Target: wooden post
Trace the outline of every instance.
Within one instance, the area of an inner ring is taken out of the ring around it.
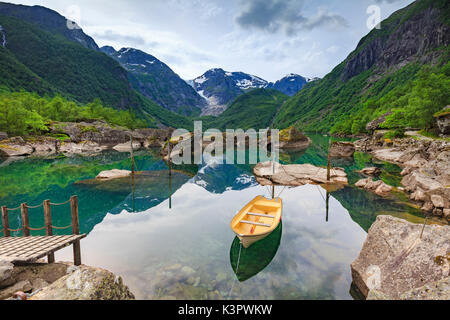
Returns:
[[[52,224],[51,211],[51,207],[50,200],[45,200],[43,204],[44,210],[45,225],[46,233],[47,236],[52,236],[53,234]],[[54,253],[52,253],[47,256],[48,260],[48,263],[53,263],[55,262],[55,258]]]
[[[170,138],[169,136],[168,145],[168,158],[169,172],[169,176],[172,176],[171,165],[171,151]]]
[[[330,155],[331,143],[331,139],[330,137],[329,142],[328,156],[327,173],[327,181],[329,182],[331,179],[331,159]]]
[[[326,196],[326,222],[330,221],[329,220],[329,203],[330,195],[329,191],[327,191]]]
[[[9,227],[8,210],[6,206],[4,206],[1,208],[2,216],[3,232],[4,237],[8,237],[10,236]]]
[[[130,142],[131,152],[130,150],[131,156],[131,167],[132,175],[134,175],[135,171],[134,166],[134,162],[133,145],[133,139],[131,135],[130,136]]]
[[[275,186],[276,185],[272,184],[272,199],[276,198],[275,197]]]
[[[21,204],[21,212],[22,222],[23,232],[23,236],[26,237],[30,236],[29,222],[28,207],[26,203],[22,203],[24,204]]]
[[[72,228],[72,233],[75,235],[79,235],[79,228],[78,207],[78,197],[76,196],[72,196],[71,199],[71,206]],[[81,265],[81,256],[80,241],[78,240],[74,242],[73,247],[74,261],[74,265],[78,266]]]

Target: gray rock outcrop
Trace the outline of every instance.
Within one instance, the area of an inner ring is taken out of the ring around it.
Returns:
[[[32,297],[31,300],[134,300],[134,296],[123,282],[121,278],[106,270],[82,265],[83,266],[68,268],[68,274],[57,280],[50,285],[44,288]]]
[[[356,149],[354,144],[350,142],[335,142],[331,145],[330,149],[329,154],[330,152],[330,157],[335,158],[349,158],[353,157],[354,154]]]
[[[256,165],[253,171],[257,181],[262,185],[273,185],[271,184],[286,186],[300,186],[308,184],[327,184],[327,169],[325,168],[316,167],[310,164],[296,165],[282,165],[278,163],[272,164],[272,162],[264,162]],[[339,168],[334,168],[331,171],[331,178],[329,183],[334,184],[339,184],[343,185],[348,184],[347,175],[343,169]]]
[[[415,224],[390,216],[378,216],[376,221],[371,227],[358,258],[351,265],[353,283],[366,298],[371,290],[376,290],[373,294],[378,299],[386,298],[390,299],[411,298],[419,296],[423,299],[436,298],[435,293],[427,293],[423,286],[436,286],[436,282],[449,278],[450,266],[449,254],[450,250],[450,226],[427,225],[423,230],[423,225]],[[422,230],[424,236],[420,237]],[[438,287],[443,288],[440,283]]]

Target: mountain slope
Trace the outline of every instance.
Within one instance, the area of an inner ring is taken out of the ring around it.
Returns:
[[[229,104],[239,96],[245,93],[246,90],[265,87],[268,83],[264,80],[260,78],[240,72],[228,72],[219,68],[207,70],[206,73],[190,82],[197,92],[208,101],[210,106],[203,111],[203,115],[219,115],[225,110]]]
[[[277,90],[289,96],[293,96],[303,88],[310,80],[296,74],[290,74],[274,83],[267,84],[267,88]]]
[[[358,133],[365,130],[365,124],[399,104],[406,108],[403,112],[405,117],[413,113],[418,117],[427,116],[427,109],[438,108],[438,105],[418,107],[413,110],[411,106],[413,97],[409,97],[406,101],[398,101],[402,96],[407,97],[419,77],[425,77],[442,71],[448,60],[448,46],[450,38],[449,21],[449,2],[444,0],[418,0],[407,7],[396,12],[383,22],[381,30],[375,29],[362,39],[354,52],[323,79],[309,84],[282,107],[275,119],[275,125],[280,128],[295,125],[305,130],[328,132]],[[437,98],[432,100],[445,101],[444,90],[435,90]],[[435,85],[430,81],[423,81],[426,90]],[[381,106],[378,102],[384,97],[391,97],[389,101],[385,101]],[[410,119],[407,124],[415,126],[418,122]]]
[[[92,38],[85,34],[81,28],[70,22],[64,17],[58,13],[50,9],[40,6],[33,6],[15,5],[13,4],[0,2],[0,15],[12,16],[24,21],[31,23],[46,31],[64,36],[67,40],[78,43],[87,48],[99,51],[98,46]],[[68,29],[68,25],[72,27]]]
[[[271,124],[273,118],[282,104],[289,98],[281,92],[271,89],[254,89],[240,96],[230,105],[226,111],[216,118],[205,118],[204,121],[209,128],[226,129],[238,129],[238,128],[246,130],[252,128],[256,130],[268,128]]]
[[[145,96],[171,111],[186,115],[198,115],[202,112],[200,109],[206,106],[206,101],[198,95],[196,91],[175,73],[165,64],[153,56],[139,50],[131,48],[123,48],[117,52],[111,47],[104,47],[100,50],[109,55],[120,63],[130,74],[130,80],[134,87]]]
[[[165,109],[136,92],[129,81],[127,72],[118,62],[102,53],[86,48],[81,45],[68,40],[63,36],[45,31],[34,25],[16,18],[0,15],[0,23],[6,35],[7,43],[5,47],[0,46],[0,54],[3,58],[0,63],[0,71],[1,75],[0,84],[5,86],[12,91],[24,90],[44,94],[61,94],[66,98],[82,103],[89,103],[99,98],[105,106],[121,109],[131,109],[141,118],[146,120],[150,126],[156,126],[158,122],[165,126],[184,127],[189,127],[193,124],[186,118]]]

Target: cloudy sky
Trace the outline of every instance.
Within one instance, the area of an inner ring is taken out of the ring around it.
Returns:
[[[307,77],[323,77],[345,58],[356,46],[359,40],[370,31],[366,21],[373,21],[373,12],[367,9],[374,5],[378,6],[383,20],[395,11],[409,4],[414,0],[146,0],[116,0],[112,1],[100,0],[8,0],[14,3],[46,6],[76,21],[86,33],[93,37],[100,46],[111,45],[117,50],[123,47],[134,47],[150,53],[167,64],[184,79],[193,79],[211,68],[220,67],[228,71],[241,71],[256,75],[273,82],[289,73],[297,73]]]

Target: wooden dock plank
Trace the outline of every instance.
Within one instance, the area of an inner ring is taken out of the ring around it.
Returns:
[[[0,257],[5,258],[13,263],[32,263],[37,261],[37,260],[49,255],[86,237],[85,233],[80,235],[54,236],[17,237],[8,237],[0,238]]]

